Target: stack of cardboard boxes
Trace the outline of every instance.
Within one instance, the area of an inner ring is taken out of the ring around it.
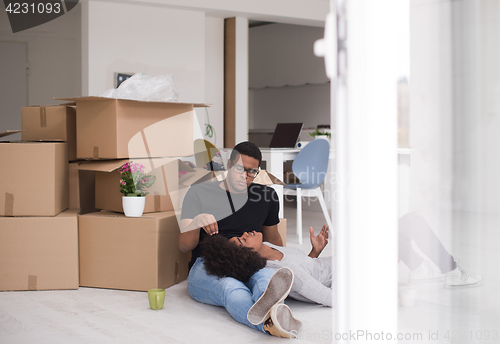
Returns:
[[[68,134],[74,136],[76,115],[74,107],[57,106],[23,109],[23,139],[34,141],[0,142],[0,155],[2,159],[0,175],[0,290],[78,289],[79,283],[78,238],[77,210],[67,210],[69,202],[68,183],[68,166],[69,156],[75,160],[74,142],[68,139]]]
[[[81,286],[144,291],[153,288],[166,288],[185,279],[190,255],[182,253],[178,247],[178,216],[183,197],[189,186],[212,178],[212,174],[203,169],[194,169],[174,157],[193,156],[194,107],[206,105],[168,102],[149,102],[92,97],[64,99],[73,102],[69,105],[28,107],[22,108],[23,142],[0,142],[0,154],[5,164],[0,174],[0,290],[76,289]],[[156,181],[146,197],[145,214],[139,218],[128,218],[122,214],[119,167],[131,160],[145,165],[148,173],[156,175]],[[281,236],[286,232],[286,221],[280,223]]]

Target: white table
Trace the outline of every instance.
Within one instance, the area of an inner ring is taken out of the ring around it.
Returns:
[[[399,212],[400,216],[408,212],[409,210],[409,185],[410,163],[410,148],[401,148],[397,150],[398,156],[398,164],[399,206]],[[292,148],[261,148],[262,156],[262,160],[266,162],[266,170],[281,180],[284,172],[283,167],[283,163],[286,161],[293,160],[302,149]],[[283,186],[279,185],[273,185],[273,187],[276,191],[280,200],[279,213],[280,218],[284,218],[284,207]],[[330,160],[334,159],[334,150],[330,149]],[[325,188],[329,188],[333,187],[332,185],[324,185]],[[326,184],[328,178],[325,178],[325,184]],[[329,200],[327,200],[327,204],[329,205]]]
[[[294,159],[300,151],[302,149],[294,148],[261,148],[262,156],[262,160],[266,162],[266,170],[272,174],[279,179],[282,180],[284,171],[283,168],[283,164],[285,161],[294,160]],[[279,218],[284,218],[284,208],[283,185],[273,185],[273,187],[276,191],[280,200],[279,205]]]

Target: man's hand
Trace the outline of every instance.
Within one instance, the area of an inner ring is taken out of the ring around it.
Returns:
[[[310,234],[310,240],[312,245],[312,249],[310,253],[309,252],[309,257],[316,258],[319,256],[322,251],[326,246],[328,244],[329,228],[326,224],[324,224],[320,232],[317,236],[314,236],[314,231],[312,227],[309,228]]]
[[[186,253],[191,251],[197,246],[199,242],[199,238],[200,228],[203,228],[208,235],[218,234],[218,226],[216,221],[213,215],[209,214],[199,214],[193,219],[182,219],[180,224],[181,230],[178,239],[179,247],[181,251]]]
[[[194,223],[197,228],[203,228],[208,235],[211,235],[218,234],[218,226],[217,222],[215,218],[212,214],[198,214],[193,220]]]

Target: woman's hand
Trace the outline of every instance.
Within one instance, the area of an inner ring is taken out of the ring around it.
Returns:
[[[329,231],[329,227],[325,224],[324,224],[320,232],[317,236],[314,236],[314,230],[311,226],[309,229],[310,233],[310,240],[312,245],[312,249],[308,257],[317,258],[328,243]]]

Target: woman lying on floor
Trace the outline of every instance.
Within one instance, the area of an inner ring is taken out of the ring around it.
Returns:
[[[220,277],[232,277],[244,282],[254,273],[265,266],[276,270],[282,267],[289,267],[294,272],[294,281],[289,296],[301,301],[321,304],[332,308],[332,283],[333,271],[332,257],[317,258],[328,242],[328,226],[324,225],[319,234],[315,237],[311,226],[310,230],[311,234],[310,239],[313,248],[308,256],[299,249],[295,248],[276,246],[272,244],[262,242],[262,233],[256,232],[245,233],[240,237],[234,237],[229,240],[217,235],[206,238],[201,245],[206,269],[208,273]]]
[[[332,285],[335,257],[317,258],[328,242],[328,226],[324,225],[319,234],[315,236],[311,226],[310,231],[310,239],[313,248],[308,256],[298,248],[282,247],[262,242],[262,234],[257,232],[245,233],[240,237],[234,237],[228,240],[219,236],[212,236],[203,242],[204,259],[207,272],[218,277],[231,277],[244,281],[256,271],[265,266],[276,270],[282,267],[288,267],[294,272],[295,278],[289,296],[300,301],[316,303],[332,307]],[[444,287],[454,289],[480,285],[482,280],[481,276],[467,274],[457,263],[454,257],[447,251],[424,218],[419,213],[408,213],[399,219],[399,260],[406,264],[410,269],[409,279],[411,283],[431,282],[444,280]],[[429,260],[424,259],[415,252],[411,245],[412,239]]]

